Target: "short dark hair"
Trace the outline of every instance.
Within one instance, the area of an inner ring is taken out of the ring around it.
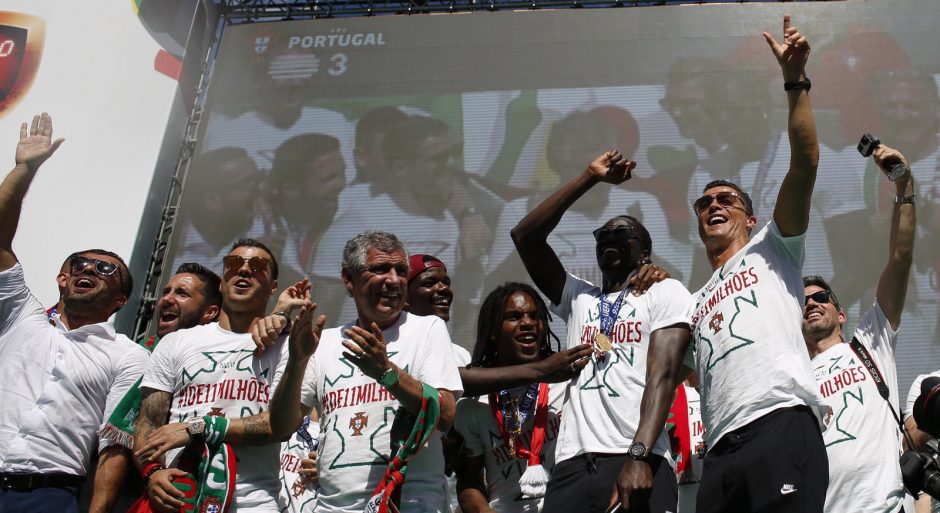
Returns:
[[[268,176],[269,181],[276,184],[283,183],[283,184],[296,183],[296,180],[308,178],[305,176],[298,176],[298,173],[306,173],[310,170],[304,168],[308,163],[332,152],[340,152],[340,143],[338,139],[329,135],[317,133],[308,133],[295,136],[282,143],[276,150],[271,170]]]
[[[829,293],[831,302],[838,310],[842,310],[837,297],[831,287],[825,279],[818,275],[803,276],[803,284],[804,288],[811,286],[818,286]]]
[[[114,259],[119,262],[118,270],[121,287],[121,292],[128,298],[131,296],[133,288],[133,279],[126,263],[119,255],[113,252],[96,248],[72,253],[66,260],[70,265],[72,259],[77,256],[84,256],[90,254],[105,255]]]
[[[477,367],[494,367],[498,359],[498,346],[496,336],[504,319],[506,302],[515,292],[521,292],[530,296],[536,305],[536,317],[543,325],[542,339],[538,341],[540,355],[544,358],[554,353],[550,342],[553,338],[558,344],[558,338],[550,329],[551,315],[543,299],[533,287],[525,283],[513,282],[507,282],[490,292],[480,307],[478,319],[476,341],[470,366]]]
[[[422,142],[430,137],[449,133],[450,129],[446,122],[428,116],[412,115],[391,127],[386,131],[383,143],[383,153],[388,164],[404,161],[414,158],[418,143]]]
[[[207,305],[221,306],[222,300],[220,289],[221,279],[217,274],[208,268],[198,263],[192,262],[187,262],[181,264],[176,270],[176,274],[180,274],[185,273],[194,275],[203,281],[202,292],[206,299]]]
[[[272,273],[272,277],[275,281],[278,277],[278,264],[274,254],[264,243],[252,238],[242,238],[234,242],[230,250],[233,251],[240,247],[253,247],[261,249],[268,253],[270,257],[270,262]]]
[[[360,148],[366,145],[369,139],[379,136],[384,136],[394,125],[407,119],[408,115],[401,111],[399,108],[391,106],[383,106],[371,110],[363,114],[358,120],[356,124],[354,140],[356,148]]]
[[[729,187],[735,190],[741,197],[745,206],[745,210],[748,215],[754,215],[753,203],[751,197],[741,187],[734,183],[726,180],[719,179],[709,182],[704,188],[702,192],[703,194],[711,188],[723,186]]]

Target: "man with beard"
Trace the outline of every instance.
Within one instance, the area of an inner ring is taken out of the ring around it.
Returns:
[[[125,304],[132,291],[132,279],[124,261],[114,253],[98,249],[77,252],[69,257],[67,274],[62,281],[62,309],[52,321],[26,286],[23,270],[12,248],[24,197],[41,164],[55,152],[64,139],[52,140],[52,118],[45,113],[22,125],[15,155],[16,164],[0,186],[0,375],[5,376],[0,391],[3,406],[0,417],[0,504],[15,511],[53,511],[65,513],[78,512],[78,495],[96,443],[99,455],[90,512],[110,512],[131,456],[127,448],[97,432],[123,396],[138,379],[147,360],[147,352],[116,331],[108,319]]]
[[[250,330],[257,318],[264,317],[268,301],[277,289],[278,262],[264,244],[251,238],[237,241],[223,260],[224,271],[221,288],[222,307],[218,322],[174,332],[164,337],[154,352],[145,372],[142,384],[143,398],[135,436],[135,447],[147,485],[151,506],[160,511],[177,511],[184,506],[184,493],[173,483],[186,479],[187,471],[180,468],[180,451],[169,452],[163,464],[164,440],[182,438],[187,442],[212,440],[211,435],[224,435],[230,419],[249,418],[249,428],[236,436],[235,430],[229,430],[229,437],[225,441],[232,445],[239,462],[235,473],[232,511],[272,511],[278,507],[278,447],[270,438],[258,433],[257,426],[265,423],[261,419],[286,363],[286,345],[281,340],[258,355]],[[173,424],[164,425],[169,417]]]
[[[903,163],[906,173],[894,182],[895,196],[890,234],[888,262],[881,274],[877,285],[874,305],[864,314],[855,329],[851,342],[846,342],[843,331],[846,316],[829,284],[819,276],[803,277],[805,300],[802,330],[820,391],[829,409],[824,419],[828,426],[823,435],[829,459],[829,483],[825,511],[879,512],[896,512],[901,510],[904,491],[898,457],[901,451],[898,384],[894,352],[912,264],[915,233],[914,181],[905,156],[882,144],[873,153],[874,160],[886,173],[891,168],[885,162]]]
[[[411,430],[431,426],[447,431],[453,420],[456,396],[462,391],[449,335],[443,321],[435,316],[417,316],[404,310],[409,260],[403,244],[393,233],[366,231],[348,241],[343,252],[342,278],[356,305],[357,320],[322,332],[312,326],[311,307],[305,306],[291,333],[290,358],[282,382],[271,405],[271,427],[275,437],[282,438],[296,430],[304,414],[316,407],[320,412],[319,491],[315,512],[358,512],[383,502],[394,502],[404,512],[447,512],[443,457],[439,432],[424,431],[430,444],[423,448],[403,443]],[[395,470],[403,471],[404,483],[391,478]],[[326,321],[321,315],[318,327]]]
[[[601,512],[618,502],[625,508],[647,508],[654,512],[676,511],[677,485],[669,454],[669,444],[662,427],[680,378],[682,358],[689,343],[688,291],[674,279],[654,284],[640,297],[631,286],[641,265],[649,260],[652,244],[648,231],[636,218],[624,215],[611,218],[594,232],[596,261],[602,278],[600,287],[568,273],[547,239],[568,208],[600,182],[618,185],[628,180],[635,164],[616,151],[602,153],[582,172],[530,212],[510,233],[533,281],[552,303],[552,311],[567,321],[567,347],[591,344],[596,356],[569,386],[554,469],[548,485],[544,512],[590,511]]]
[[[181,264],[165,286],[156,307],[157,331],[158,338],[181,329],[188,329],[199,325],[203,325],[216,320],[219,314],[222,301],[220,290],[221,280],[219,276],[201,264],[191,262]]]
[[[757,222],[750,197],[736,184],[720,180],[707,184],[701,197],[693,203],[699,233],[714,273],[690,302],[694,360],[701,391],[701,408],[706,430],[707,453],[695,509],[700,513],[734,510],[744,512],[823,511],[828,473],[826,454],[814,407],[821,403],[798,321],[803,300],[801,274],[811,199],[818,164],[819,148],[809,94],[810,83],[804,69],[810,50],[808,40],[793,27],[787,14],[783,24],[784,43],[779,43],[767,32],[763,34],[781,68],[789,107],[788,132],[791,150],[789,169],[779,190],[772,220],[751,237]]]

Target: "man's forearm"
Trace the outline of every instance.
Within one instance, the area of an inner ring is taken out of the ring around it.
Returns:
[[[169,392],[159,391],[145,388],[141,402],[141,409],[135,424],[134,439],[134,449],[135,453],[142,448],[150,436],[152,431],[166,424],[169,412],[172,396]],[[135,456],[134,461],[139,469],[143,469],[146,463]]]
[[[298,360],[290,359],[281,380],[276,389],[269,406],[269,424],[273,436],[278,439],[286,439],[291,433],[295,431],[302,421],[302,416],[298,407],[301,402],[301,388],[308,361],[308,359]]]
[[[475,367],[459,369],[465,396],[474,397],[497,392],[501,390],[525,386],[542,380],[542,374],[535,363],[524,364],[502,367]]]
[[[634,440],[642,442],[649,448],[653,447],[663,428],[667,413],[673,402],[676,389],[680,383],[683,372],[682,362],[690,341],[690,333],[687,325],[675,327],[661,328],[651,335],[648,358],[647,380],[641,401],[640,419]]]
[[[89,508],[89,513],[110,513],[114,507],[125,475],[132,459],[131,453],[127,448],[120,446],[111,446],[99,452],[99,459],[95,474],[92,497]]]
[[[590,173],[585,171],[556,191],[541,203],[520,221],[512,231],[512,236],[517,245],[524,244],[530,239],[539,240],[545,240],[558,224],[564,214],[577,200],[597,183],[597,179]]]
[[[398,379],[396,383],[388,388],[389,393],[407,410],[414,415],[418,415],[421,409],[423,397],[423,388],[422,383],[393,364],[394,368],[398,371]],[[455,402],[453,394],[447,391],[440,391],[441,404],[438,425],[439,429],[446,432],[452,424],[455,410]]]
[[[0,254],[0,270],[7,270],[16,263],[12,253],[12,242],[15,236],[21,211],[23,199],[36,173],[36,169],[30,169],[26,164],[17,164],[9,173],[0,185]]]
[[[263,413],[230,421],[225,438],[225,442],[233,445],[252,446],[265,445],[280,440],[275,437],[271,428],[269,412],[263,412]]]

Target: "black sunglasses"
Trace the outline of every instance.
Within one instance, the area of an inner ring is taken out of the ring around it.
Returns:
[[[271,259],[261,256],[246,257],[238,255],[228,255],[223,258],[223,267],[226,272],[239,270],[247,261],[249,267],[252,272],[263,272],[267,270]]]
[[[736,200],[740,201],[741,205],[746,205],[741,195],[735,192],[726,191],[717,193],[713,195],[704,195],[695,201],[692,205],[694,212],[698,215],[705,210],[715,201],[723,207],[728,207],[739,208],[746,211],[746,208],[742,208],[740,205],[736,204]]]
[[[601,242],[599,241],[611,234],[618,239],[626,241],[631,239],[640,240],[640,238],[635,235],[633,230],[629,227],[624,226],[612,227],[614,228],[602,227],[597,229],[592,232],[596,242]]]
[[[118,271],[118,265],[113,263],[97,259],[80,256],[74,256],[70,261],[70,271],[73,274],[83,271],[88,265],[93,264],[96,272],[100,275],[105,276],[110,276],[114,274]]]
[[[805,296],[804,306],[808,304],[811,298],[816,304],[825,304],[830,302],[831,296],[829,291],[824,290],[820,290],[812,294]]]

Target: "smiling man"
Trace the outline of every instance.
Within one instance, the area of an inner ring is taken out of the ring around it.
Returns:
[[[130,458],[130,450],[99,430],[124,395],[138,379],[147,360],[147,352],[116,331],[108,319],[125,304],[132,291],[132,278],[123,260],[112,252],[96,249],[71,254],[58,281],[62,297],[61,308],[51,320],[26,285],[23,268],[12,250],[23,199],[41,164],[55,152],[63,140],[52,140],[52,118],[46,113],[34,117],[31,124],[23,123],[15,153],[15,166],[0,185],[0,374],[5,377],[0,386],[0,505],[12,511],[35,511],[78,512],[78,494],[87,472],[96,444],[99,455],[90,512],[111,511]]]
[[[534,475],[550,472],[554,464],[555,444],[558,436],[561,410],[566,394],[566,385],[537,382],[525,386],[499,390],[489,395],[488,402],[474,397],[464,397],[458,402],[455,427],[464,441],[464,461],[457,468],[460,509],[465,513],[485,513],[537,512],[541,510],[545,481],[536,487],[528,486]],[[548,308],[535,290],[529,285],[511,282],[498,287],[488,295],[481,306],[473,361],[473,365],[486,368],[522,365],[542,360],[552,355]]]
[[[779,190],[772,221],[751,236],[757,222],[750,197],[735,184],[721,180],[709,183],[693,207],[698,223],[698,230],[714,274],[694,296],[691,307],[694,359],[701,390],[701,407],[706,430],[707,454],[695,509],[700,513],[727,511],[793,512],[822,512],[828,478],[826,454],[814,408],[821,403],[800,329],[802,294],[801,272],[806,231],[820,150],[809,95],[810,84],[804,69],[811,48],[786,15],[783,24],[784,43],[778,43],[768,32],[763,34],[782,70],[789,111],[790,168]]]
[[[547,239],[569,207],[599,183],[618,185],[628,180],[635,164],[616,151],[609,151],[597,157],[588,167],[525,216],[511,232],[519,254],[534,283],[552,303],[552,311],[566,320],[568,350],[587,344],[594,347],[594,357],[581,365],[588,365],[568,386],[569,399],[564,407],[555,467],[548,485],[544,512],[604,512],[617,501],[625,508],[646,506],[653,512],[676,511],[678,485],[669,455],[669,443],[662,429],[674,392],[681,380],[681,363],[689,342],[689,321],[685,306],[690,299],[688,291],[676,280],[667,279],[653,285],[642,296],[633,288],[641,266],[649,260],[653,245],[648,231],[637,219],[624,215],[611,218],[594,232],[596,261],[602,278],[600,286],[568,273]]]
[[[835,294],[825,280],[818,276],[803,277],[805,300],[802,330],[820,392],[830,409],[824,420],[829,427],[823,434],[829,461],[829,485],[826,497],[826,511],[879,512],[901,511],[904,492],[898,457],[901,451],[901,434],[898,423],[900,409],[894,352],[907,290],[914,249],[915,227],[914,183],[906,158],[894,149],[881,145],[871,155],[884,173],[886,162],[902,162],[906,173],[894,183],[896,192],[891,223],[888,261],[878,281],[874,303],[862,317],[855,329],[851,342],[845,342],[843,327],[846,317]],[[884,380],[884,389],[877,387],[874,372]],[[869,368],[866,361],[874,363]]]
[[[183,493],[173,482],[186,479],[187,471],[180,469],[181,451],[168,452],[165,460],[152,452],[154,443],[169,431],[188,433],[188,439],[198,442],[206,440],[209,427],[224,434],[231,419],[249,418],[250,422],[243,436],[226,438],[238,459],[231,512],[272,511],[278,508],[279,447],[268,436],[261,413],[265,411],[286,363],[286,346],[281,339],[258,356],[249,329],[255,318],[264,317],[267,305],[277,286],[278,266],[274,256],[263,243],[252,239],[243,239],[236,242],[223,261],[224,272],[221,285],[222,307],[218,322],[176,331],[165,336],[155,350],[145,372],[142,384],[143,398],[135,435],[135,445],[152,507],[159,511],[178,511],[183,505]],[[173,423],[157,431],[168,420]]]
[[[297,429],[304,414],[315,408],[320,412],[319,492],[315,511],[359,513],[383,500],[398,503],[400,511],[437,513],[449,511],[445,493],[444,462],[439,432],[431,433],[429,446],[420,449],[401,445],[419,421],[446,431],[454,419],[455,400],[462,390],[445,322],[435,316],[420,316],[404,311],[409,263],[405,247],[393,233],[368,231],[358,234],[346,243],[343,253],[342,278],[356,305],[357,318],[337,328],[322,331],[322,336],[300,339],[291,334],[291,353],[283,381],[272,402],[271,425],[275,437],[285,437]],[[391,467],[407,463],[403,485],[389,481]]]

